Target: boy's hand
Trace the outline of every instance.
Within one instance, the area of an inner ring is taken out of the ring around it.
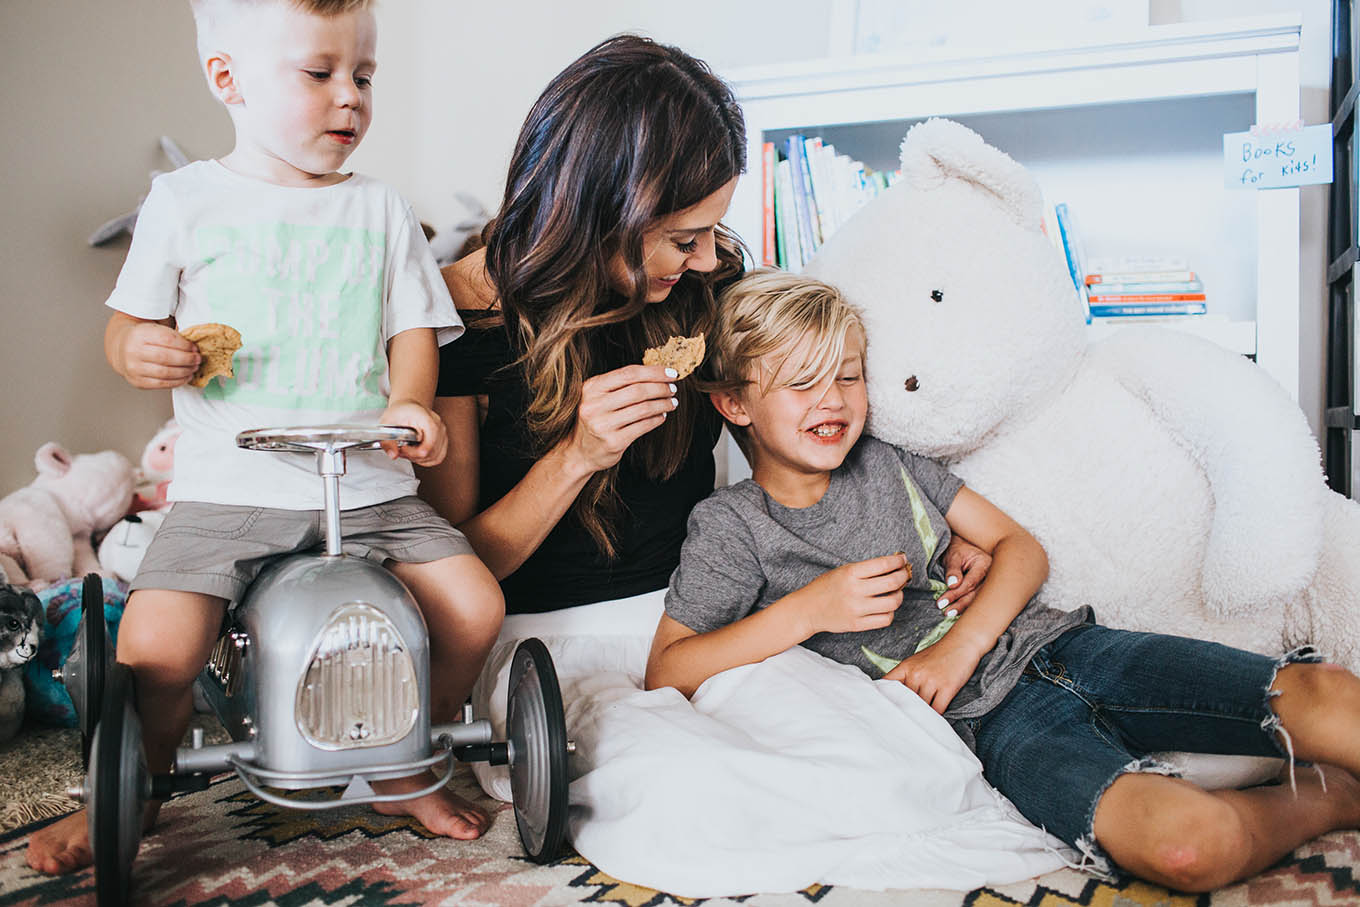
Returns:
[[[992,560],[991,555],[956,534],[952,536],[944,557],[944,564],[948,589],[940,598],[937,603],[942,611],[953,610],[959,614],[972,603],[991,566]]]
[[[818,632],[849,632],[883,628],[891,624],[895,612],[903,600],[902,589],[912,575],[906,556],[899,553],[843,565],[825,573],[804,587],[811,595],[808,619],[811,634]]]
[[[447,450],[447,434],[442,420],[428,408],[414,401],[400,401],[389,404],[380,420],[380,424],[412,427],[419,433],[420,439],[417,444],[399,445],[395,442],[383,442],[381,446],[391,459],[405,458],[422,467],[436,466],[443,460]]]
[[[951,645],[948,632],[941,640],[904,660],[886,674],[883,679],[902,682],[938,713],[943,714],[954,697],[968,680],[976,668],[981,656],[972,657],[965,646]]]
[[[135,387],[146,389],[172,388],[186,384],[195,374],[201,359],[197,346],[171,327],[154,321],[140,321],[127,325],[123,330],[111,358],[116,371]]]

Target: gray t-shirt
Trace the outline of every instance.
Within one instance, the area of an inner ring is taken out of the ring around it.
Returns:
[[[903,551],[913,567],[902,603],[889,627],[871,631],[815,634],[802,645],[839,662],[854,665],[873,678],[881,677],[899,661],[940,638],[955,619],[944,618],[934,602],[945,589],[943,556],[951,535],[944,516],[964,483],[940,464],[866,436],[854,447],[840,468],[832,472],[827,491],[817,503],[801,509],[783,507],[751,479],[719,489],[692,510],[679,564],[671,579],[664,606],[669,616],[697,633],[709,632],[736,621],[807,585],[825,572],[849,563]],[[970,742],[957,720],[983,715],[1003,699],[1038,648],[1091,617],[1087,608],[1065,613],[1030,601],[981,661],[970,679],[954,698],[946,714]]]

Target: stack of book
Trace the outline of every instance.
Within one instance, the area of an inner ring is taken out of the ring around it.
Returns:
[[[762,264],[796,271],[866,202],[895,182],[898,175],[875,172],[816,137],[794,134],[778,145],[766,141],[762,148],[763,231]]]
[[[1043,229],[1063,252],[1074,287],[1086,306],[1088,323],[1102,319],[1175,318],[1206,314],[1206,297],[1203,284],[1184,259],[1168,257],[1130,257],[1086,260],[1070,209],[1064,202],[1045,209]]]
[[[1183,259],[1153,258],[1094,262],[1091,272],[1084,277],[1091,318],[1136,318],[1202,315],[1206,313],[1206,296],[1202,282]]]

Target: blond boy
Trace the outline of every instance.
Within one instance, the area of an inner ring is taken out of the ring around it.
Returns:
[[[140,214],[129,255],[108,305],[115,310],[106,329],[105,352],[114,369],[139,388],[172,388],[176,417],[182,428],[170,498],[175,503],[139,570],[120,628],[117,659],[133,668],[149,770],[167,772],[192,711],[191,684],[208,656],[225,608],[271,558],[318,546],[322,490],[308,459],[253,453],[234,448],[234,433],[250,427],[333,423],[377,423],[413,426],[420,443],[379,455],[351,457],[345,484],[345,551],[387,564],[414,592],[430,630],[432,720],[451,720],[467,695],[499,628],[504,609],[499,587],[463,537],[417,498],[412,466],[440,463],[447,444],[444,426],[432,410],[439,347],[463,330],[411,207],[382,183],[340,170],[370,127],[377,26],[368,0],[193,0],[201,63],[210,89],[231,115],[237,144],[219,161],[201,161],[157,178]],[[413,815],[432,831],[458,838],[478,837],[490,823],[487,814],[446,791],[374,807]],[[27,862],[44,873],[68,872],[92,861],[83,811],[33,834]],[[198,388],[188,385],[200,361],[199,351],[174,328],[226,322],[243,336],[232,376]],[[433,779],[420,775],[373,784],[380,793],[415,792]],[[146,822],[152,824],[159,804],[149,805]]]
[[[1091,869],[1129,872],[1173,888],[1203,892],[1259,872],[1301,843],[1328,830],[1360,826],[1360,679],[1304,650],[1272,658],[1198,640],[1109,629],[1096,624],[1088,608],[1068,613],[1046,608],[1034,598],[1048,571],[1045,551],[1030,534],[939,464],[863,435],[868,409],[864,381],[864,329],[838,291],[813,279],[758,271],[725,290],[709,343],[707,389],[751,463],[753,479],[720,489],[694,509],[649,659],[646,687],[672,686],[689,696],[710,676],[801,644],[882,680],[902,682],[940,713],[976,751],[987,778],[1031,820],[1079,850]],[[1283,786],[1206,792],[1148,755],[1163,750],[1279,755],[1328,764]],[[936,598],[945,590],[940,551],[955,532],[992,554],[991,568],[970,606],[955,618],[940,613]]]

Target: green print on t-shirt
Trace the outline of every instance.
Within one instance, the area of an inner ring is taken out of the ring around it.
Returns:
[[[203,292],[213,320],[234,326],[242,335],[242,347],[234,357],[235,378],[212,383],[203,392],[210,399],[290,410],[363,410],[383,407],[382,379],[386,369],[382,333],[386,237],[381,231],[273,223],[247,226],[202,227],[195,232]]]

